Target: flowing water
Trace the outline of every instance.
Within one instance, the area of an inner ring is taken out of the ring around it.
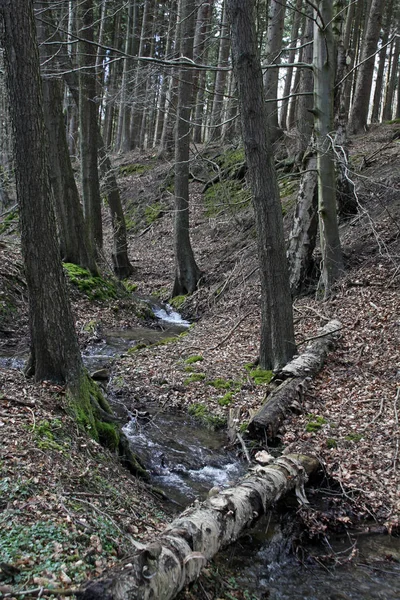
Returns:
[[[293,516],[285,520],[275,516],[268,516],[238,541],[216,557],[216,561],[233,573],[233,585],[246,590],[248,599],[291,600],[400,600],[400,538],[381,535],[339,536],[332,538],[324,545],[306,548],[306,558],[301,562],[295,559],[291,553]],[[198,498],[202,500],[213,486],[228,487],[235,484],[248,467],[225,449],[226,441],[223,432],[214,432],[201,427],[185,414],[166,412],[156,407],[146,407],[146,412],[139,412],[128,406],[123,412],[130,418],[123,428],[135,453],[139,456],[151,475],[153,485],[161,489],[179,507],[186,506]],[[152,344],[164,338],[179,334],[190,324],[170,307],[149,301],[161,327],[157,329],[141,328],[104,331],[101,339],[88,345],[83,354],[84,363],[91,372],[111,364],[115,358],[122,355],[138,343]],[[0,368],[22,369],[27,359],[27,351],[0,355]],[[346,560],[350,555],[354,555],[352,561]]]

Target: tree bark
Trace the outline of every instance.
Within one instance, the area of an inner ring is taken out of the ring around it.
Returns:
[[[189,214],[189,175],[190,125],[190,116],[192,108],[192,97],[193,93],[192,80],[192,69],[180,69],[180,75],[178,87],[178,101],[175,146],[175,195],[174,228],[175,279],[172,292],[172,296],[182,295],[195,292],[201,273],[196,263],[190,241]],[[181,55],[192,60],[193,54],[195,0],[185,0],[181,15],[182,21]]]
[[[100,188],[98,170],[97,141],[97,112],[95,67],[96,56],[93,44],[93,25],[94,19],[93,0],[82,0],[80,4],[80,34],[84,41],[80,40],[79,103],[80,157],[83,205],[86,226],[90,243],[96,254],[102,249],[103,241]]]
[[[379,37],[382,17],[383,0],[372,0],[371,7],[368,16],[366,34],[363,42],[363,46],[361,58],[362,63],[358,70],[356,87],[348,125],[348,132],[354,134],[360,132],[367,124],[369,105],[375,60],[375,56],[371,56],[376,52]]]
[[[319,337],[308,345],[304,353],[287,364],[276,376],[277,387],[268,394],[264,404],[254,416],[249,425],[249,431],[251,435],[265,439],[272,440],[277,437],[280,428],[284,421],[291,406],[302,402],[303,396],[309,384],[310,379],[321,370],[329,351],[333,348],[340,336],[341,325],[340,321],[332,320],[319,332]]]
[[[223,110],[224,106],[224,94],[226,85],[227,71],[223,70],[219,70],[216,74],[213,103],[211,117],[209,141],[216,140],[221,138]],[[229,62],[230,44],[229,26],[226,11],[226,0],[223,1],[222,8],[220,34],[220,41],[218,59],[218,68],[223,69],[227,67]]]
[[[300,25],[301,11],[303,0],[297,0],[292,20],[291,38],[290,43],[292,49],[289,52],[287,60],[289,64],[293,64],[295,61],[297,49],[296,50]],[[289,102],[289,98],[282,100],[280,119],[280,127],[283,129],[287,129],[287,121]],[[283,99],[290,95],[293,73],[293,67],[288,67],[286,70],[285,84],[283,94]]]
[[[382,100],[382,95],[384,75],[385,66],[388,48],[387,47],[390,31],[392,21],[394,0],[389,0],[386,6],[385,23],[382,38],[382,49],[379,53],[379,64],[376,78],[372,112],[371,117],[371,122],[375,123],[379,121],[380,111]]]
[[[317,459],[295,454],[280,457],[267,467],[256,466],[251,474],[235,487],[227,489],[214,496],[197,506],[190,507],[171,523],[156,541],[144,547],[130,558],[130,567],[116,569],[100,579],[86,585],[77,595],[79,600],[171,600],[181,590],[198,577],[203,567],[220,549],[236,540],[245,529],[250,527],[259,517],[263,515],[285,494],[291,490],[295,489],[300,502],[305,503],[304,485],[309,475],[319,467]]]
[[[316,244],[318,225],[318,183],[316,149],[310,148],[303,161],[302,165],[305,172],[302,176],[296,201],[296,208],[287,251],[290,279],[291,292],[295,296],[307,290],[310,283],[314,268],[313,254]]]
[[[4,0],[0,5],[0,16],[2,20],[1,41],[4,48],[10,98],[10,109],[15,137],[16,179],[18,203],[20,208],[21,240],[29,297],[29,316],[31,340],[31,356],[28,368],[38,381],[48,380],[62,383],[78,379],[82,371],[82,363],[71,311],[67,295],[66,284],[59,255],[59,251],[49,178],[47,157],[48,147],[44,121],[42,92],[39,68],[39,60],[32,3],[26,0]]]
[[[283,34],[286,5],[286,0],[271,0],[270,5],[270,12],[267,36],[267,43],[266,64],[279,64],[281,61],[281,55]],[[269,68],[267,66],[264,77],[264,85],[266,105],[266,113],[270,139],[272,143],[278,138],[281,133],[278,122],[278,102],[277,104],[279,68]]]
[[[87,236],[82,209],[70,159],[65,132],[64,119],[62,109],[62,81],[55,79],[45,79],[43,81],[44,108],[45,120],[50,146],[49,160],[50,166],[50,178],[53,194],[59,234],[61,255],[63,262],[74,263],[96,274],[98,271],[92,250]]]
[[[385,99],[382,116],[383,121],[391,120],[392,118],[393,102],[394,94],[398,76],[399,69],[400,43],[400,38],[396,37],[394,44],[394,49],[393,53],[390,77],[386,90],[386,94]],[[400,22],[400,12],[399,14],[398,22]]]
[[[279,369],[290,360],[295,351],[292,305],[285,248],[282,211],[272,153],[272,146],[267,127],[263,89],[263,81],[255,28],[255,11],[254,0],[228,0],[227,4],[232,26],[232,50],[234,65],[234,71],[237,82],[242,125],[242,132],[255,213],[260,267],[261,287],[261,325],[260,366],[265,369]]]
[[[329,135],[333,127],[333,96],[332,91],[334,86],[335,62],[334,42],[332,30],[332,5],[330,0],[320,0],[314,12],[315,19],[314,26],[314,126],[316,138],[318,179],[319,223],[322,259],[321,276],[321,285],[325,298],[331,293],[333,285],[343,272],[343,263],[338,226],[336,206],[336,178],[332,142]]]

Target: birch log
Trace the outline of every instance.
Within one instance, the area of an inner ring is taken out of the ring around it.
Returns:
[[[77,594],[78,600],[170,600],[181,590],[198,577],[202,568],[220,549],[236,540],[245,529],[249,527],[285,494],[294,488],[300,501],[305,502],[304,485],[309,474],[318,468],[318,460],[310,457],[292,454],[280,457],[266,467],[258,466],[238,485],[220,492],[201,503],[191,506],[169,525],[157,540],[134,554],[129,563],[106,574],[103,578],[89,583]]]
[[[280,381],[279,385],[268,395],[265,402],[253,418],[249,425],[250,434],[254,436],[261,436],[270,439],[275,438],[291,406],[298,404],[302,399],[304,393],[307,388],[312,377],[320,371],[330,350],[334,347],[340,335],[341,323],[335,319],[327,323],[320,331],[317,336],[306,348],[304,353],[290,361],[275,377],[275,381]]]

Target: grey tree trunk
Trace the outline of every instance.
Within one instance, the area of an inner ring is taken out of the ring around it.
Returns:
[[[331,0],[319,0],[314,11],[314,111],[315,119],[314,123],[317,151],[319,215],[320,240],[322,257],[321,274],[321,286],[326,298],[332,291],[333,285],[343,272],[343,263],[338,226],[336,204],[336,182],[334,158],[331,140],[329,136],[333,126],[333,93],[335,70],[335,52],[332,25],[333,12]]]
[[[180,70],[179,75],[177,115],[175,145],[175,194],[174,229],[175,279],[171,296],[181,295],[194,292],[201,276],[201,272],[196,263],[190,241],[189,212],[189,176],[190,126],[190,116],[192,108],[192,96],[193,92],[192,81],[193,70],[189,68]],[[181,52],[184,57],[192,60],[195,22],[195,0],[186,0],[182,3],[181,22]]]
[[[287,60],[289,64],[293,64],[295,60],[297,50],[296,48],[300,25],[301,10],[303,2],[303,0],[297,0],[292,20],[291,38],[290,43],[292,49],[289,52]],[[289,96],[291,88],[293,72],[293,67],[286,68],[285,84],[283,94],[284,99],[281,104],[280,125],[281,129],[287,129],[287,119],[289,103]]]
[[[367,124],[370,98],[375,60],[375,56],[372,56],[376,51],[380,33],[384,0],[372,0],[371,7],[369,12],[365,37],[363,43],[361,58],[362,63],[358,69],[356,86],[351,110],[349,119],[348,132],[354,134],[362,131]]]
[[[214,0],[210,0],[201,4],[198,9],[194,46],[194,58],[195,62],[206,64],[208,57],[209,45],[207,42],[207,36],[209,32]],[[193,141],[197,144],[201,143],[202,139],[202,130],[204,111],[204,104],[206,77],[206,70],[201,70],[196,73],[194,77],[194,90],[196,97],[193,120]]]
[[[389,37],[393,14],[393,8],[394,0],[389,0],[386,6],[385,21],[382,38],[382,49],[379,54],[379,64],[376,78],[372,112],[371,117],[371,122],[378,122],[379,120],[381,106],[385,66],[387,54],[387,45]]]
[[[48,79],[43,79],[44,113],[50,148],[49,158],[50,170],[50,180],[52,188],[59,235],[61,255],[63,261],[73,263],[89,270],[93,273],[98,273],[93,251],[90,246],[84,222],[83,213],[71,164],[65,132],[64,116],[62,110],[62,90],[63,82],[54,78]]]
[[[393,102],[395,89],[397,82],[399,70],[400,42],[400,38],[396,37],[394,44],[394,48],[393,55],[391,63],[391,69],[390,78],[387,86],[384,107],[383,106],[382,119],[383,121],[392,120]]]
[[[313,126],[313,116],[312,112],[313,104],[313,98],[312,94],[314,85],[314,77],[312,69],[303,68],[298,70],[300,77],[298,90],[301,95],[295,99],[296,115],[297,143],[296,141],[296,161],[301,164],[304,155],[310,142]],[[301,61],[307,64],[312,64],[313,58],[313,32],[312,7],[307,5],[305,9],[307,14],[304,33],[302,37],[302,44],[307,44],[302,50]]]
[[[293,403],[301,401],[309,385],[311,379],[321,370],[329,352],[334,348],[339,337],[342,326],[338,320],[331,320],[319,332],[319,338],[308,344],[304,352],[289,363],[277,374],[277,384],[273,380],[270,387],[277,386],[268,393],[264,403],[251,420],[249,427],[251,435],[264,439],[271,440],[275,439]]]
[[[281,55],[283,34],[286,4],[286,0],[270,0],[269,19],[267,35],[267,41],[266,64],[279,64],[281,61]],[[270,133],[270,139],[272,143],[278,138],[281,133],[278,122],[278,105],[277,101],[278,91],[279,68],[267,68],[264,77],[264,85],[266,105],[266,111],[267,121]]]
[[[302,176],[296,202],[296,208],[288,246],[287,254],[289,266],[290,282],[291,291],[294,296],[300,294],[308,289],[315,271],[313,253],[315,248],[318,228],[318,187],[317,160],[315,149],[310,148],[303,160],[303,168],[305,172]]]
[[[10,99],[10,109],[15,137],[16,178],[18,202],[20,210],[21,240],[29,298],[29,316],[31,340],[31,355],[28,372],[35,375],[36,380],[48,380],[62,383],[78,379],[83,369],[71,311],[68,299],[65,279],[60,260],[49,178],[47,157],[48,147],[43,114],[43,105],[38,52],[32,3],[25,0],[3,0],[0,4],[0,30],[1,42],[4,49]]]
[[[292,305],[285,248],[282,211],[272,152],[272,146],[267,128],[262,75],[255,25],[255,0],[228,0],[227,4],[232,26],[232,50],[242,124],[242,132],[255,212],[261,280],[261,322],[260,367],[266,369],[279,369],[290,360],[295,352]]]
[[[83,0],[80,4],[80,36],[84,39],[80,40],[79,103],[80,157],[83,206],[86,226],[90,243],[96,254],[102,249],[103,241],[100,187],[98,169],[97,144],[97,115],[95,67],[96,55],[94,47],[92,43],[94,38],[93,25],[94,19],[93,0]]]
[[[209,140],[215,140],[221,138],[222,127],[221,123],[223,115],[224,103],[224,98],[227,76],[227,71],[223,70],[219,70],[216,74],[213,103],[211,118]],[[226,69],[229,63],[230,43],[229,26],[226,11],[226,0],[224,0],[222,7],[220,35],[220,40],[218,60],[218,67],[221,69]]]

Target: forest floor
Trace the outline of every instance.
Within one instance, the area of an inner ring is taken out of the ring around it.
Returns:
[[[294,301],[295,328],[299,352],[329,319],[339,319],[343,326],[339,344],[304,396],[300,414],[290,414],[279,435],[286,450],[317,455],[326,473],[340,492],[328,517],[319,510],[309,511],[304,518],[311,533],[324,531],[329,520],[349,529],[367,517],[395,532],[400,524],[400,267],[400,169],[399,126],[394,124],[377,127],[351,141],[351,172],[358,192],[359,214],[340,224],[346,271],[330,300],[321,302],[314,293]],[[72,588],[130,556],[133,540],[144,541],[157,534],[169,518],[170,509],[151,486],[132,477],[111,454],[77,429],[65,410],[63,389],[49,384],[35,385],[17,369],[0,368],[0,432],[1,452],[0,511],[0,596],[11,597],[14,589]],[[196,259],[204,274],[199,290],[191,297],[179,299],[179,311],[195,324],[182,336],[158,345],[140,347],[114,361],[107,390],[141,411],[154,402],[168,410],[188,411],[207,423],[225,424],[233,408],[241,432],[265,398],[266,384],[256,382],[249,369],[258,354],[260,317],[256,246],[251,209],[240,196],[241,211],[219,193],[205,201],[198,181],[191,186],[191,238]],[[116,159],[130,230],[130,255],[136,271],[130,281],[138,286],[135,293],[168,301],[174,275],[170,165],[132,153]],[[0,238],[0,306],[3,310],[0,325],[0,355],[17,356],[28,346],[26,294],[14,221],[10,221]],[[137,302],[126,296],[93,301],[72,289],[72,298],[82,347],[99,340],[107,327],[127,329],[144,322],[136,316]],[[289,224],[296,188],[286,178],[280,185]],[[202,166],[196,166],[196,179],[203,178]],[[230,597],[243,598],[239,590]]]

